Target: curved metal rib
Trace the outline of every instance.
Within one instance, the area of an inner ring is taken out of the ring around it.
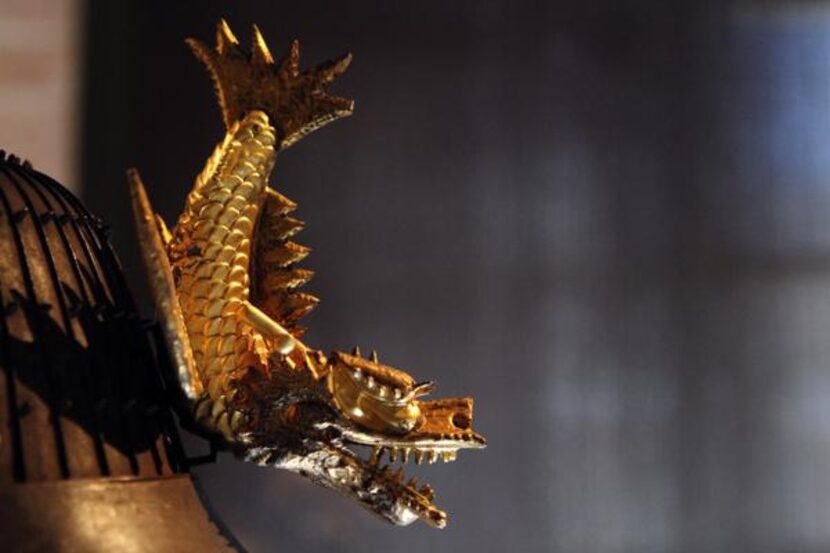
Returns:
[[[143,261],[157,310],[157,315],[171,355],[181,387],[187,398],[195,401],[203,392],[203,384],[199,376],[177,296],[170,265],[163,240],[158,228],[153,211],[144,187],[137,170],[132,169],[128,171],[128,180],[135,222]]]

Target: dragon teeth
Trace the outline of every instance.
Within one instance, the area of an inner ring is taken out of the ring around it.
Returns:
[[[432,464],[436,463],[439,458],[445,463],[457,460],[457,451],[452,450],[448,451],[442,451],[412,448],[406,447],[395,447],[373,446],[370,460],[371,464],[377,465],[383,456],[384,452],[388,454],[390,464],[397,462],[399,458],[403,464],[408,463],[414,456],[414,462],[419,465],[425,462]]]
[[[386,385],[381,385],[379,389],[378,393],[380,397],[387,397],[389,394],[389,389]]]
[[[383,452],[382,448],[378,446],[374,446],[372,450],[370,461],[371,464],[376,465],[380,462]]]
[[[372,389],[374,388],[376,383],[375,382],[374,378],[370,375],[367,379],[367,383],[366,384],[367,388]]]
[[[358,381],[362,379],[363,378],[363,374],[361,370],[357,369],[356,368],[353,372],[353,376],[354,380]]]
[[[402,396],[402,392],[400,389],[396,388],[393,391],[393,397],[397,400],[401,398]]]

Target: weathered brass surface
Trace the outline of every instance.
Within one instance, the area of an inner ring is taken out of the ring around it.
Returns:
[[[290,240],[304,224],[289,215],[297,205],[267,186],[277,152],[324,124],[352,113],[352,101],[327,95],[326,88],[349,65],[350,54],[307,71],[299,71],[299,45],[294,41],[287,56],[275,62],[259,31],[254,27],[252,53],[244,52],[225,21],[219,23],[215,50],[194,39],[187,41],[208,68],[214,80],[228,132],[199,175],[175,227],[169,233],[152,210],[137,173],[131,173],[132,198],[147,270],[184,394],[189,400],[186,416],[205,434],[220,439],[245,460],[292,470],[324,486],[338,490],[396,525],[421,519],[438,528],[446,526],[447,515],[432,503],[434,493],[429,486],[404,481],[403,469],[389,469],[396,460],[420,462],[453,461],[459,449],[484,447],[484,438],[472,429],[472,398],[422,401],[434,387],[431,383],[417,383],[409,374],[380,363],[375,352],[370,358],[338,352],[327,355],[300,342],[303,329],[296,323],[319,302],[316,297],[298,290],[313,274],[296,266],[310,251]],[[354,444],[370,446],[373,454],[366,461],[348,447]]]
[[[154,478],[84,479],[10,486],[0,486],[0,520],[15,522],[0,525],[0,546],[6,551],[91,553],[112,552],[147,553],[185,551],[224,552],[240,551],[239,547],[220,534],[204,510],[189,475],[176,475]]]
[[[92,213],[66,188],[21,160],[0,150],[0,552],[227,551],[239,549],[211,522],[194,489],[169,403],[159,377],[164,357],[155,354],[162,344],[154,326],[140,319],[108,235],[107,225]]]

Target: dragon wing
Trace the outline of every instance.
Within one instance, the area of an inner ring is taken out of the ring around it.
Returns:
[[[182,314],[177,297],[171,268],[165,246],[166,240],[159,226],[160,221],[153,211],[143,184],[137,171],[133,169],[128,172],[128,180],[136,228],[143,262],[157,310],[157,316],[171,356],[171,360],[176,371],[180,386],[186,397],[191,400],[196,400],[202,395],[204,386],[199,376]]]
[[[305,329],[297,325],[298,320],[312,310],[319,301],[314,295],[296,291],[313,276],[313,271],[299,268],[295,265],[307,256],[311,250],[294,242],[289,239],[303,228],[303,222],[289,215],[297,205],[269,187],[260,214],[254,242],[254,251],[251,274],[252,280],[250,287],[252,302],[265,313],[297,338],[302,335]]]

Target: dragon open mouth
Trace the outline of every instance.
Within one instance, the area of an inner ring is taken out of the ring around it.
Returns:
[[[433,505],[434,492],[428,484],[419,485],[414,478],[407,480],[402,466],[393,467],[396,462],[421,464],[454,461],[460,449],[483,448],[487,444],[481,435],[472,430],[473,398],[459,398],[423,401],[419,399],[435,390],[432,382],[416,383],[409,374],[379,362],[375,353],[367,360],[356,351],[351,355],[336,351],[330,358],[327,369],[326,388],[331,398],[332,405],[343,418],[323,424],[336,430],[341,444],[364,446],[370,453],[367,459],[360,458],[350,450],[343,452],[349,459],[343,462],[358,464],[364,476],[363,490],[372,490],[372,496],[380,501],[362,501],[366,506],[394,523],[404,525],[420,518],[434,527],[444,528],[448,515]]]
[[[368,458],[363,458],[349,449],[340,453],[349,456],[351,462],[358,464],[363,475],[361,488],[371,497],[372,502],[365,502],[367,507],[394,523],[400,525],[407,525],[419,519],[436,528],[445,528],[447,523],[447,514],[433,503],[435,492],[428,483],[419,483],[415,477],[407,478],[404,466],[408,461],[417,464],[454,461],[461,446],[446,442],[400,441],[385,445],[376,445],[369,448]],[[484,440],[480,436],[462,446],[480,448],[485,447]],[[357,445],[359,442],[347,440]]]
[[[338,427],[343,442],[363,447],[368,452],[368,458],[364,459],[349,451],[360,464],[366,477],[365,489],[372,489],[375,496],[386,498],[387,505],[366,505],[397,525],[405,525],[420,519],[437,528],[444,528],[447,523],[447,514],[432,503],[436,493],[428,483],[419,484],[414,477],[407,479],[404,465],[408,463],[420,464],[454,461],[460,449],[486,448],[486,440],[468,427],[472,417],[472,398],[420,402],[422,416],[421,423],[413,431],[401,436],[382,435],[353,427]],[[466,427],[460,429],[456,424]]]
[[[383,459],[384,448],[377,446],[372,449],[370,457],[366,464],[373,480],[377,480],[378,484],[388,486],[395,500],[389,513],[396,524],[404,525],[420,519],[437,528],[444,528],[447,523],[447,514],[433,504],[435,493],[432,487],[426,483],[419,484],[414,476],[407,479],[403,466],[395,466],[395,459],[390,455],[386,464]],[[426,455],[422,454],[421,459]]]

